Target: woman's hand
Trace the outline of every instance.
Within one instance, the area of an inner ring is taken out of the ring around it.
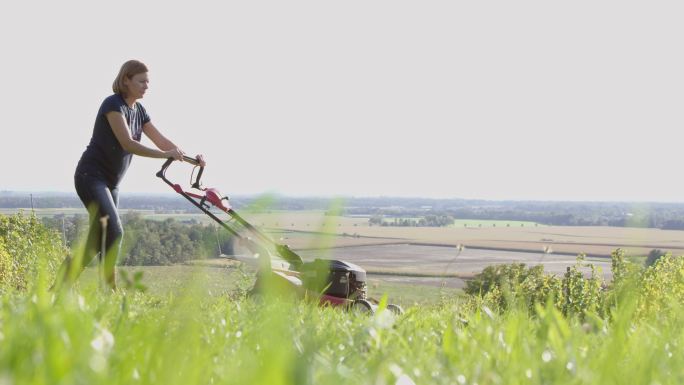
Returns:
[[[198,154],[196,157],[196,158],[199,163],[201,167],[205,167],[206,166],[206,162],[203,155],[202,154]]]
[[[179,161],[183,161],[184,152],[180,149],[179,148],[175,148],[167,151],[164,151],[166,159],[167,158],[172,158],[175,160]]]

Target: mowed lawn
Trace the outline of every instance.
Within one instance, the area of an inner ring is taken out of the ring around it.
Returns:
[[[238,263],[231,264],[222,267],[185,265],[161,266],[129,266],[119,267],[118,281],[120,287],[125,287],[125,281],[121,272],[125,272],[130,277],[137,272],[143,272],[142,284],[147,288],[148,294],[161,297],[182,295],[189,287],[198,288],[208,296],[230,296],[251,288],[254,281],[254,275],[252,271],[241,269]],[[434,304],[446,297],[454,297],[460,295],[461,290],[451,287],[447,281],[454,278],[445,278],[445,286],[420,284],[406,277],[395,276],[377,277],[373,276],[368,278],[368,289],[369,297],[379,299],[386,294],[391,302],[406,306],[425,304]],[[78,282],[79,286],[86,288],[97,286],[97,267],[88,267],[83,273]]]

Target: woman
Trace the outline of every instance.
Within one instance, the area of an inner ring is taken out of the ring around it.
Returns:
[[[155,127],[145,109],[138,101],[143,97],[148,87],[148,68],[138,60],[130,60],[123,64],[113,84],[113,94],[103,101],[98,111],[91,140],[77,165],[74,178],[77,194],[89,212],[89,230],[83,255],[78,255],[73,260],[68,258],[60,270],[65,282],[72,283],[100,250],[106,250],[104,258],[104,277],[106,282],[112,289],[116,289],[115,265],[121,248],[123,229],[117,209],[118,203],[119,185],[129,166],[133,155],[155,158],[173,158],[182,162],[184,152],[168,139]],[[142,134],[146,135],[158,149],[148,147],[140,143]],[[200,165],[206,166],[202,155],[197,155]],[[104,238],[102,233],[104,227]]]

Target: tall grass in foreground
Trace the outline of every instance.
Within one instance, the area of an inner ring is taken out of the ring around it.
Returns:
[[[0,293],[0,384],[402,384],[684,384],[684,259],[665,256],[646,270],[627,263],[619,252],[614,253],[614,280],[610,284],[598,283],[572,269],[558,282],[536,271],[517,267],[492,270],[477,281],[480,294],[459,298],[444,298],[438,305],[409,307],[404,315],[397,317],[382,309],[372,317],[318,306],[308,301],[297,301],[270,293],[258,298],[245,297],[242,285],[229,295],[211,294],[202,279],[190,279],[184,292],[157,296],[138,291],[135,278],[128,288],[114,294],[101,292],[95,283],[53,293],[46,289],[54,271],[49,262],[56,258],[53,254],[36,254],[32,248],[18,248],[10,229],[1,250],[24,253],[27,262],[37,260],[37,268],[3,270],[12,274]]]
[[[524,307],[495,313],[482,303],[446,303],[428,308],[414,307],[398,318],[383,310],[371,317],[317,306],[304,301],[211,297],[199,285],[181,297],[154,297],[138,292],[104,295],[93,287],[53,295],[41,288],[27,294],[4,294],[0,309],[0,384],[413,384],[530,384],[557,383],[636,384],[681,384],[684,380],[684,338],[681,306],[674,304],[666,317],[654,315],[635,319],[635,301],[613,308],[610,321],[596,316],[566,318],[552,305],[537,305],[533,315]]]
[[[529,384],[681,384],[684,380],[684,336],[681,316],[684,310],[678,303],[667,303],[667,312],[650,314],[640,313],[636,295],[623,296],[607,318],[589,314],[584,317],[567,317],[550,302],[545,306],[538,303],[531,313],[525,303],[499,312],[491,310],[486,300],[452,301],[429,307],[412,307],[401,317],[382,310],[372,317],[319,307],[311,303],[267,296],[259,300],[242,297],[209,296],[200,282],[193,285],[181,296],[155,297],[135,291],[105,294],[91,286],[51,295],[41,284],[29,293],[6,293],[0,301],[0,384]]]

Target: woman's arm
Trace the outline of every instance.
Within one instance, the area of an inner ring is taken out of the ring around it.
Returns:
[[[165,151],[177,148],[177,146],[162,134],[151,122],[148,122],[143,125],[143,131],[148,138],[161,150]]]
[[[175,149],[178,147],[162,134],[151,122],[148,122],[143,125],[143,131],[148,138],[161,150],[170,150]],[[196,158],[200,163],[202,167],[206,166],[206,163],[202,154],[196,156]]]
[[[123,116],[120,112],[112,111],[106,114],[106,117],[110,125],[115,136],[124,150],[130,153],[141,156],[155,158],[173,158],[181,161],[184,154],[183,151],[176,147],[170,148],[160,148],[162,151],[148,147],[132,139],[128,126]],[[168,139],[167,141],[173,145]]]

